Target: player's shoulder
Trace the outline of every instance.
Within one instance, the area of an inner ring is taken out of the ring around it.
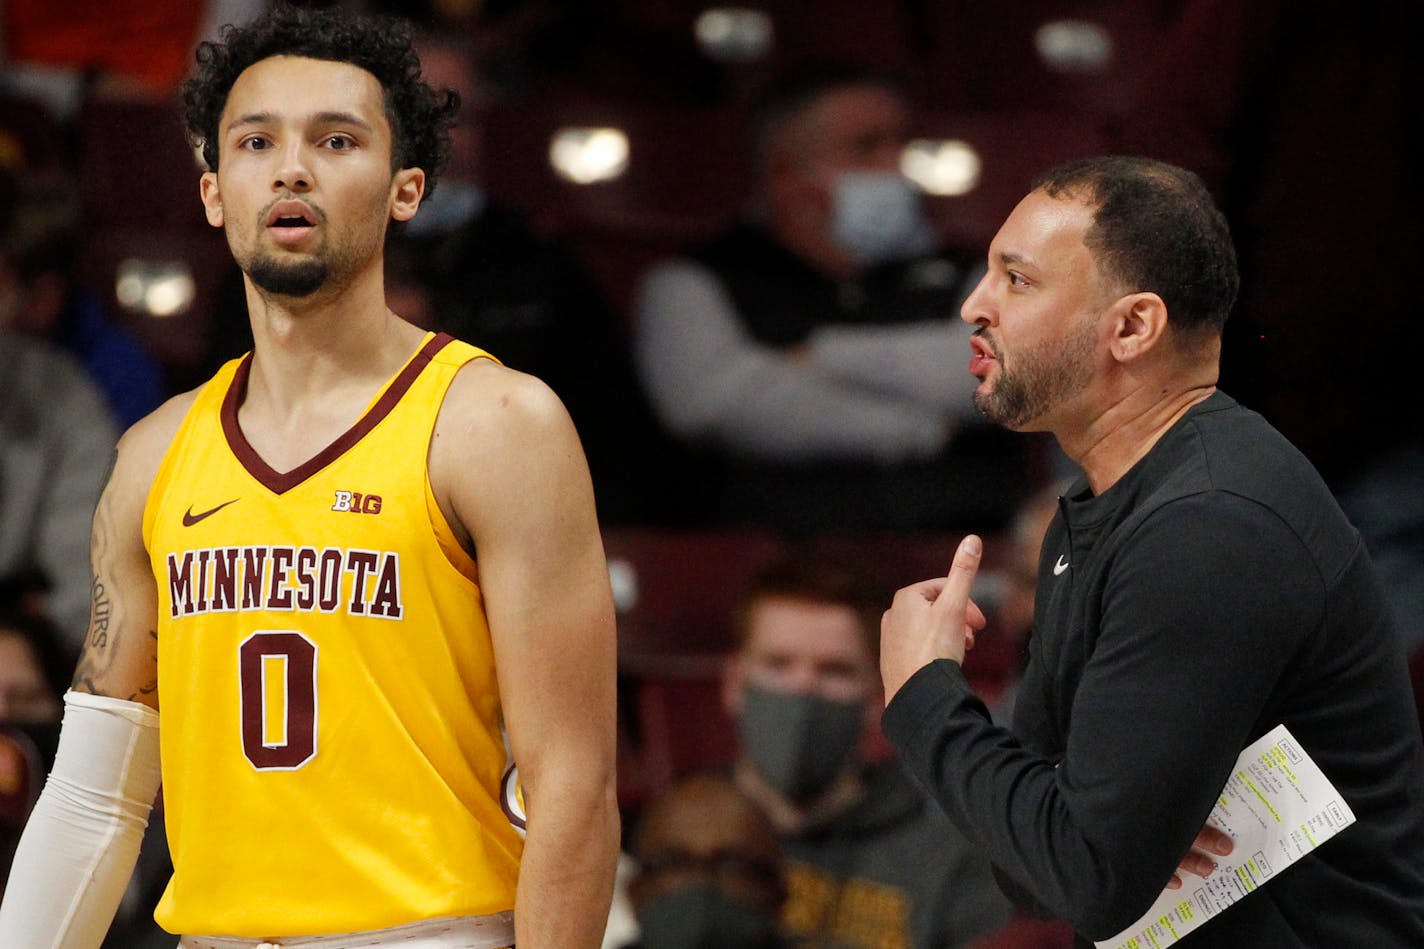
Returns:
[[[121,438],[120,446],[131,446],[136,450],[147,450],[156,447],[165,447],[173,438],[187,413],[201,391],[200,387],[171,397],[150,413],[131,425]]]
[[[156,409],[130,426],[118,441],[118,455],[114,477],[146,485],[151,484],[184,419],[204,387],[200,386],[169,398]]]
[[[575,428],[557,395],[540,379],[483,358],[464,365],[451,383],[438,415],[429,455],[429,471],[437,496],[465,496],[465,501],[454,500],[453,507],[459,517],[475,517],[476,501],[517,496],[556,484],[571,459],[582,456]],[[464,494],[475,489],[476,495]]]
[[[457,432],[461,431],[493,438],[512,438],[529,431],[542,432],[568,424],[568,416],[562,401],[546,383],[537,377],[505,366],[491,359],[476,358],[462,366],[455,375],[445,396],[437,431]]]

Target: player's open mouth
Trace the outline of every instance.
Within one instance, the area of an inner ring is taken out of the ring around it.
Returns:
[[[270,227],[294,227],[313,226],[318,222],[318,215],[313,208],[300,200],[284,200],[275,204],[269,209],[265,224]]]
[[[268,231],[279,244],[294,244],[303,240],[314,231],[319,219],[318,213],[305,203],[297,200],[287,200],[276,203],[269,209],[265,223]]]
[[[313,232],[320,219],[320,214],[304,202],[297,200],[284,200],[273,205],[268,211],[265,222],[267,229],[279,243],[287,244],[299,242]]]

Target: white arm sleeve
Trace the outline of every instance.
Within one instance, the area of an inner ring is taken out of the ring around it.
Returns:
[[[158,713],[140,703],[70,691],[65,696],[65,713],[55,765],[29,819],[16,853],[0,912],[0,946],[33,949],[96,949],[103,941],[131,874],[160,780]]]

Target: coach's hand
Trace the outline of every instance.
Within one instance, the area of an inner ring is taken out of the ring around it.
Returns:
[[[1184,882],[1181,875],[1188,873],[1204,878],[1214,871],[1218,865],[1217,857],[1227,856],[1232,852],[1234,845],[1232,837],[1220,830],[1206,824],[1197,835],[1186,855],[1182,857],[1177,868],[1166,886],[1167,890],[1180,889]]]
[[[973,645],[975,631],[985,628],[986,620],[981,610],[968,596],[982,557],[982,540],[973,534],[965,537],[958,547],[947,577],[924,581],[898,590],[890,609],[883,614],[881,630],[881,670],[887,704],[914,673],[936,659],[945,658],[962,663],[966,653]]]

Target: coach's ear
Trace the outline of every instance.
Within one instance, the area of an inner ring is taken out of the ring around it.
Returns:
[[[224,222],[223,207],[216,174],[212,172],[204,172],[200,179],[200,196],[205,209],[205,213],[208,223],[214,227],[222,227]]]
[[[1111,353],[1118,362],[1128,363],[1140,358],[1156,346],[1167,328],[1167,306],[1158,294],[1148,291],[1129,293],[1118,299],[1110,308],[1112,323]]]

